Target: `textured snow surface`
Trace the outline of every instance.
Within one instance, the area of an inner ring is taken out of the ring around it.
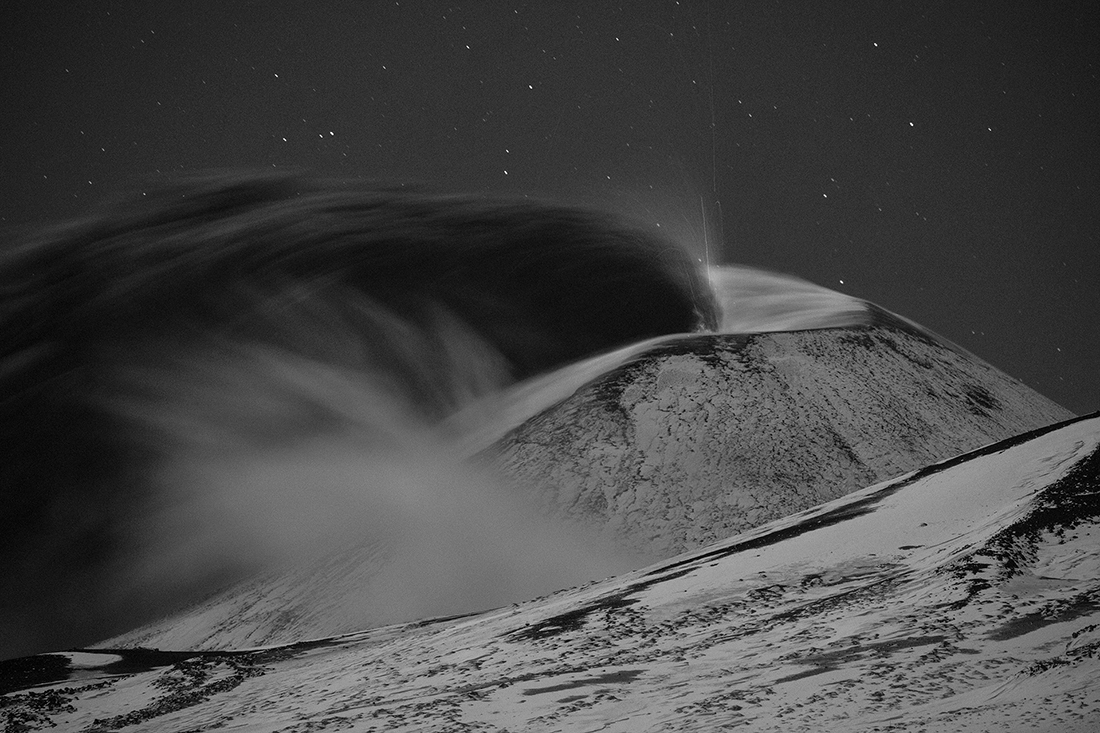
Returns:
[[[1023,432],[1069,418],[1071,414],[1003,373],[920,334],[892,326],[870,325],[779,333],[683,337],[658,344],[628,362],[606,372],[510,432],[486,452],[496,469],[520,483],[537,487],[542,505],[571,519],[597,526],[623,544],[662,558],[724,538],[879,481]]]
[[[94,652],[45,655],[0,663],[0,715],[10,729],[191,731],[215,728],[254,731],[633,731],[723,730],[1087,731],[1100,714],[1100,418],[1092,416],[1023,435],[873,486],[640,571],[477,616],[382,628],[330,640],[236,653],[163,653],[135,650],[104,651],[98,672]]]

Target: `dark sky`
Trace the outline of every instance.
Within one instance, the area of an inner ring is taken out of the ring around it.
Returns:
[[[149,174],[216,167],[301,167],[327,173],[441,183],[449,187],[535,194],[608,208],[655,223],[702,254],[706,219],[713,258],[785,271],[881,304],[948,337],[1079,414],[1100,409],[1100,228],[1097,17],[1096,2],[734,2],[695,0],[468,2],[317,0],[250,2],[14,2],[0,9],[0,226],[12,227],[76,215],[115,187]]]

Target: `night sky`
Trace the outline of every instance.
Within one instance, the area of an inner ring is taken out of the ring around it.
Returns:
[[[892,309],[957,342],[1078,414],[1100,409],[1100,228],[1097,3],[939,2],[731,2],[696,0],[474,2],[463,3],[332,0],[186,3],[10,1],[0,9],[0,226],[13,229],[79,214],[116,187],[156,173],[226,167],[297,168],[341,175],[438,183],[450,188],[531,194],[606,208],[658,225],[704,257],[748,264],[789,272]]]

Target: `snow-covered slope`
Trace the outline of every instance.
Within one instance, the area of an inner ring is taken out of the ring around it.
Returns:
[[[10,729],[185,731],[220,728],[252,731],[707,731],[739,726],[746,730],[1018,730],[1091,731],[1100,711],[1100,449],[1100,417],[1091,416],[1029,433],[868,488],[625,576],[472,617],[395,626],[298,645],[232,653],[164,653],[135,650],[52,654],[0,663],[0,680],[9,692],[0,703]]]
[[[722,316],[718,331],[725,333],[742,333],[808,329],[852,325],[866,322],[869,308],[866,301],[837,292],[794,276],[742,265],[725,265],[708,268],[708,279],[717,298]]]
[[[533,486],[544,506],[573,520],[598,525],[622,543],[655,556],[671,556],[826,501],[872,483],[1028,430],[1071,417],[1070,413],[989,365],[956,351],[915,330],[893,323],[745,335],[700,335],[663,341],[590,382],[508,432],[484,452],[496,469],[522,485]]]

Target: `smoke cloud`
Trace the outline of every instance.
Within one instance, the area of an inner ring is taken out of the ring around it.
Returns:
[[[0,258],[0,446],[6,459],[0,466],[0,562],[0,658],[92,643],[185,607],[242,580],[312,566],[352,550],[384,558],[363,589],[330,600],[351,626],[481,610],[620,572],[637,561],[540,516],[516,490],[470,466],[440,422],[469,403],[565,364],[642,339],[716,326],[716,308],[704,278],[678,247],[602,215],[535,202],[456,196],[282,176],[230,175],[174,182],[112,204],[90,218],[5,248]]]

